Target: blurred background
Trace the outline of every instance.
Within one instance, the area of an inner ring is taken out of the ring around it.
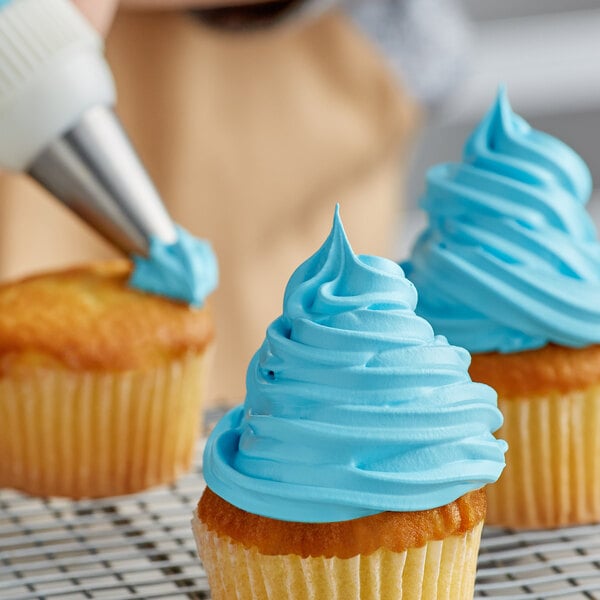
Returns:
[[[73,0],[106,38],[106,52],[118,89],[117,111],[173,217],[196,236],[210,240],[220,261],[221,283],[212,298],[218,337],[211,399],[230,402],[244,397],[247,363],[262,342],[266,326],[280,313],[282,293],[293,269],[312,254],[329,232],[333,208],[339,201],[346,229],[355,251],[403,260],[426,222],[418,206],[427,169],[435,163],[460,160],[464,141],[493,102],[499,83],[506,84],[513,109],[535,127],[563,140],[583,156],[600,183],[600,0],[280,0],[265,4],[232,0]],[[114,249],[25,177],[0,173],[0,280],[114,255]],[[598,191],[589,208],[600,225],[600,195]],[[113,6],[101,20],[93,17]]]
[[[439,111],[434,113],[417,141],[408,172],[408,199],[397,251],[403,257],[424,224],[424,217],[415,205],[422,192],[425,172],[432,164],[460,159],[463,142],[492,102],[498,82],[506,83],[513,109],[537,128],[562,139],[582,156],[592,171],[597,193],[590,203],[590,211],[600,225],[600,77],[597,72],[600,56],[600,0],[461,0],[470,21],[470,48],[461,81]]]

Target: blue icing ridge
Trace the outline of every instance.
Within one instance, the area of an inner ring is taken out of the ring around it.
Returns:
[[[410,259],[401,266],[420,292],[420,300],[417,312],[431,323],[435,331],[445,335],[451,342],[474,352],[515,352],[537,348],[553,343],[571,347],[581,347],[600,342],[600,245],[595,227],[585,207],[593,187],[590,174],[582,158],[560,140],[531,128],[523,119],[512,112],[505,89],[501,88],[494,104],[466,143],[462,163],[436,165],[428,173],[426,190],[420,205],[429,215],[429,224],[414,246]]]
[[[202,306],[207,296],[216,288],[218,281],[218,268],[216,258],[209,243],[194,237],[181,227],[176,226],[178,238],[174,244],[166,244],[155,237],[151,239],[149,257],[133,256],[135,267],[128,284],[137,289],[181,301],[196,307]]]
[[[503,469],[506,444],[492,435],[503,423],[492,388],[472,381],[467,373],[471,358],[466,350],[449,345],[444,336],[435,336],[430,325],[414,313],[418,294],[397,264],[384,258],[353,254],[336,209],[332,231],[321,248],[292,274],[284,294],[283,314],[268,327],[265,341],[248,365],[246,403],[230,411],[217,425],[208,439],[204,455],[204,476],[209,487],[228,502],[248,512],[282,520],[301,522],[332,522],[349,520],[385,511],[417,511],[442,506],[497,479]]]

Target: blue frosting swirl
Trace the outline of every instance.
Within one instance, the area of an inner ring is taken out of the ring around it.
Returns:
[[[419,291],[420,300],[417,312],[431,323],[435,331],[443,334],[452,342],[474,352],[496,351],[513,352],[541,347],[551,342],[570,347],[580,347],[600,342],[600,245],[594,225],[585,208],[592,188],[589,170],[581,158],[560,140],[532,128],[511,110],[505,90],[501,88],[495,103],[465,145],[463,163],[435,165],[427,175],[427,190],[420,204],[429,214],[429,225],[414,246],[410,260],[402,266]]]
[[[276,519],[300,522],[332,522],[348,520],[385,511],[415,511],[441,506],[498,478],[503,468],[506,445],[491,434],[503,423],[492,388],[471,381],[468,372],[470,357],[466,350],[449,345],[443,336],[435,336],[429,324],[414,313],[418,295],[397,264],[381,257],[353,255],[336,210],[332,231],[323,246],[294,272],[285,290],[283,314],[268,327],[265,342],[249,363],[245,404],[232,410],[219,422],[207,441],[204,457],[204,476],[209,487],[228,502],[246,511]]]
[[[166,244],[156,237],[151,239],[149,257],[133,256],[135,267],[129,281],[129,285],[140,290],[182,301],[196,307],[203,306],[206,297],[216,288],[218,281],[218,268],[216,258],[209,243],[203,240],[197,239],[180,226],[176,226],[178,237],[174,244]]]

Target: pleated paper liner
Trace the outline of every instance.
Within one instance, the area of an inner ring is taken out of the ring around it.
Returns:
[[[504,415],[504,425],[496,434],[510,444],[505,458],[507,465],[498,482],[487,487],[488,511],[486,523],[517,528],[549,528],[572,524],[582,524],[600,521],[600,386],[594,386],[584,390],[551,394],[529,398],[499,399],[499,407]]]
[[[6,377],[0,379],[0,421],[3,425],[0,440],[0,486],[15,488],[37,496],[96,497],[126,494],[171,481],[190,468],[200,425],[208,356],[190,354],[178,360],[171,360],[156,368],[119,372],[79,372],[66,370],[32,369],[31,375],[22,379]]]
[[[192,525],[198,549],[208,576],[213,600],[469,600],[473,599],[476,565],[482,527],[482,522],[461,536],[451,536],[439,541],[430,541],[421,547],[398,552],[380,549],[369,555],[360,555],[350,558],[302,557],[292,554],[276,556],[262,554],[255,548],[250,548],[208,530],[195,514]]]

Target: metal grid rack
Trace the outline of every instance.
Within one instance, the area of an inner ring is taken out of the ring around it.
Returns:
[[[192,475],[182,478],[175,486],[153,490],[144,494],[97,501],[39,500],[8,491],[0,494],[0,596],[1,600],[108,598],[146,599],[157,598],[209,598],[207,581],[196,553],[190,526],[190,517],[203,487],[200,471],[195,471]]]
[[[76,502],[60,499],[36,499],[10,491],[0,492],[0,596],[1,600],[65,599],[206,599],[210,598],[206,577],[198,558],[190,525],[191,514],[204,486],[201,469],[199,445],[195,469],[172,486],[157,488],[142,494],[101,500]],[[476,594],[477,598],[491,597],[496,600],[567,599],[600,599],[600,525],[549,531],[515,533],[495,528],[485,530],[481,547]]]

